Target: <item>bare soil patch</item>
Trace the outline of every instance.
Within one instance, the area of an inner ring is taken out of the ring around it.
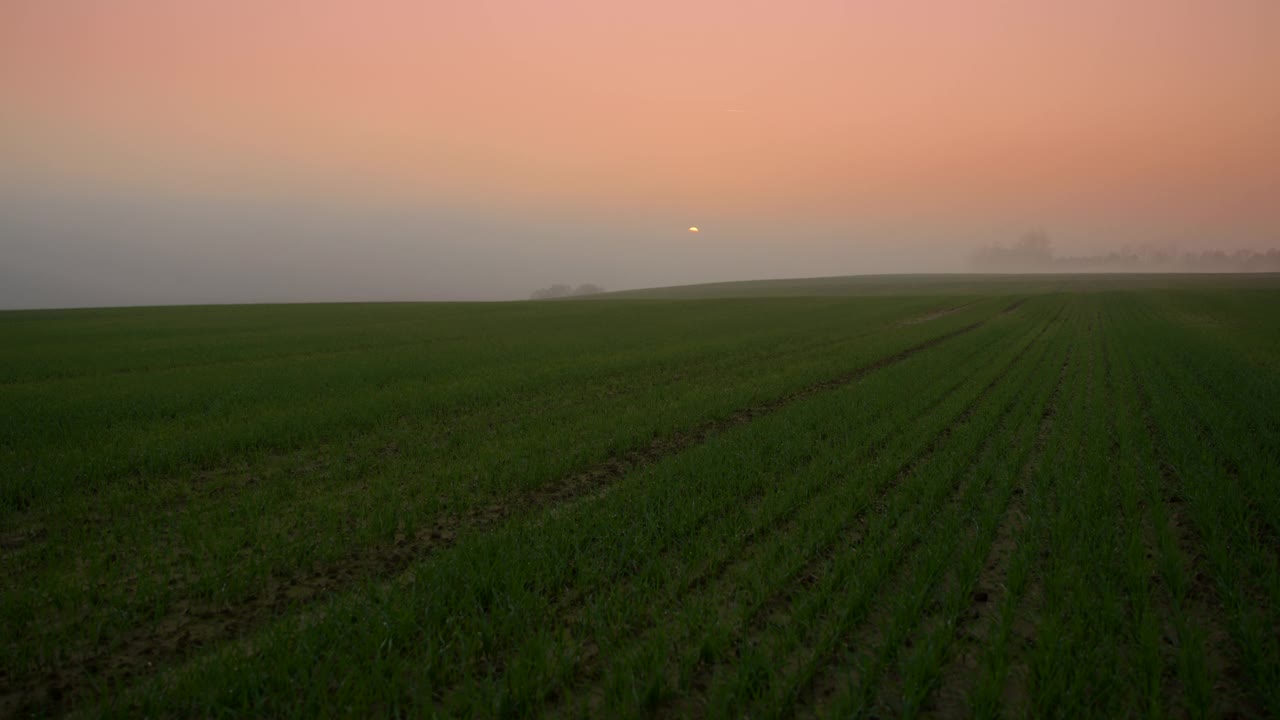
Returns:
[[[1054,388],[1041,414],[1036,440],[1031,454],[1022,468],[971,597],[970,607],[958,618],[955,629],[956,645],[947,664],[942,669],[929,709],[936,717],[955,718],[972,716],[968,693],[974,683],[981,661],[981,652],[986,647],[997,616],[1010,590],[1006,581],[1013,556],[1024,539],[1028,519],[1025,496],[1027,483],[1040,465],[1056,417],[1057,404],[1071,359],[1069,354],[1063,362]]]

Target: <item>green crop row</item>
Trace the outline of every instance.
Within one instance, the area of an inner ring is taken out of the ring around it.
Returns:
[[[283,580],[369,548],[393,544],[397,535],[414,536],[444,512],[459,514],[492,499],[511,498],[631,446],[769,397],[859,367],[972,319],[962,317],[926,331],[909,327],[867,336],[861,327],[806,358],[803,344],[778,369],[779,349],[724,356],[705,375],[683,365],[691,390],[679,384],[646,382],[612,398],[594,397],[588,384],[564,410],[574,416],[570,425],[546,416],[501,420],[492,409],[477,418],[490,429],[472,428],[457,418],[449,430],[451,447],[440,448],[420,427],[407,427],[390,437],[396,452],[386,452],[386,436],[319,460],[312,456],[246,464],[224,482],[211,481],[212,489],[189,490],[203,479],[177,476],[165,482],[187,491],[176,497],[160,491],[137,499],[140,488],[126,478],[103,497],[85,496],[82,506],[66,502],[58,519],[45,518],[38,539],[4,558],[7,570],[2,615],[16,666],[56,667],[65,655],[81,653],[83,644],[109,650],[114,639],[153,619],[161,621],[190,602],[210,606],[241,602],[268,582]],[[605,415],[584,415],[578,405],[594,403]],[[674,408],[665,400],[673,393],[681,398]],[[581,452],[585,434],[594,447]]]
[[[763,491],[765,508],[796,502],[795,487],[783,481],[800,469],[806,483],[832,485],[831,462],[848,462],[845,452],[815,454],[815,436],[860,447],[867,439],[857,426],[841,433],[840,410],[856,422],[875,406],[897,409],[905,396],[930,406],[935,398],[918,393],[905,374],[920,363],[932,362],[936,378],[949,378],[954,356],[931,351],[866,377],[858,385],[817,396],[676,456],[618,484],[602,498],[515,525],[511,530],[485,534],[415,568],[398,583],[368,587],[322,612],[326,620],[315,625],[288,621],[253,639],[255,663],[264,668],[297,668],[296,662],[311,663],[311,673],[339,672],[326,662],[343,662],[340,648],[383,648],[348,686],[357,707],[385,704],[421,709],[442,701],[483,713],[504,707],[518,713],[539,707],[552,684],[573,679],[585,651],[576,643],[589,641],[603,652],[609,635],[589,628],[610,628],[619,614],[651,612],[653,605],[626,592],[655,591],[643,579],[674,575],[673,567],[705,567],[705,554],[719,546],[715,540],[684,541],[710,516],[731,523],[718,526],[732,538],[734,514],[722,511]],[[242,648],[231,648],[211,661],[196,663],[189,677],[205,688],[210,674],[230,672],[257,685],[241,688],[245,698],[274,696],[263,684],[289,681],[289,673],[240,675]],[[1019,335],[1029,335],[1026,317],[1010,316],[943,346],[958,352],[968,344],[976,350],[1021,327]],[[570,637],[559,622],[534,630],[559,607],[588,625]],[[415,694],[404,695],[404,684],[377,682],[393,667],[413,667]],[[634,564],[662,554],[662,548],[675,548],[691,554],[648,565],[648,572]],[[894,441],[915,444],[928,440],[915,433],[890,433],[891,426],[879,431]],[[485,667],[500,663],[500,689],[485,685]],[[353,627],[345,618],[371,612],[384,622]],[[942,423],[958,399],[938,404],[935,423]],[[494,658],[494,653],[518,640],[524,642],[510,657]],[[194,692],[181,686],[163,705]],[[982,358],[975,356],[975,368],[995,373]],[[877,388],[900,395],[877,401]],[[240,685],[228,677],[216,684],[229,689]],[[199,702],[226,702],[196,694],[189,699]],[[765,519],[780,510],[763,509]],[[273,711],[260,705],[245,710]]]
[[[0,421],[0,716],[78,716],[803,717],[1262,717],[1280,709],[1280,324],[1280,293],[1264,279],[1232,286],[1228,279],[965,279],[963,295],[493,304],[133,309],[0,314],[0,401],[8,411]],[[1034,288],[1032,297],[1007,297],[1008,287]]]
[[[407,436],[420,437],[439,454],[468,446],[458,438],[495,440],[549,428],[591,433],[579,424],[596,412],[614,436],[635,429],[660,431],[684,420],[680,410],[721,410],[824,375],[841,344],[858,348],[858,337],[891,331],[895,337],[925,337],[959,319],[947,317],[918,327],[896,324],[922,311],[914,302],[836,307],[788,302],[774,308],[640,306],[615,313],[574,311],[573,304],[531,316],[521,309],[497,316],[486,306],[424,311],[418,325],[401,322],[375,334],[363,349],[336,356],[315,354],[223,361],[0,385],[0,400],[9,411],[0,421],[0,510],[59,508],[81,491],[110,496],[120,489],[172,496],[182,491],[166,482],[172,474],[211,470],[272,454],[373,439],[384,445]],[[496,484],[514,481],[503,468],[479,468]],[[655,401],[674,406],[675,417],[652,412]],[[355,331],[340,326],[332,335],[343,342]],[[995,308],[989,303],[967,315],[969,320]],[[277,347],[289,348],[287,331]],[[724,383],[708,388],[709,376]]]
[[[1218,676],[1218,682],[1240,683],[1231,707],[1263,708],[1272,715],[1280,711],[1280,667],[1275,660],[1280,653],[1280,641],[1273,629],[1280,626],[1280,571],[1276,539],[1278,498],[1274,407],[1257,404],[1275,393],[1275,378],[1254,377],[1229,357],[1215,356],[1210,347],[1174,332],[1168,323],[1146,317],[1142,335],[1131,346],[1142,381],[1142,400],[1152,427],[1153,443],[1167,486],[1166,502],[1174,504],[1196,568],[1197,577],[1179,580],[1183,594],[1194,595],[1216,615],[1230,635],[1229,640],[1207,636],[1202,641],[1211,659],[1196,661]],[[1177,356],[1157,351],[1179,341]]]

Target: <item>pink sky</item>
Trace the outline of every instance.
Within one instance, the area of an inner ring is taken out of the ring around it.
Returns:
[[[873,215],[881,222],[923,214],[972,229],[1029,218],[1122,218],[1127,225],[1192,223],[1226,239],[1242,227],[1255,238],[1280,232],[1280,7],[1276,0],[848,1],[653,0],[631,3],[567,0],[270,0],[11,0],[0,5],[0,144],[6,180],[158,189],[193,188],[216,194],[313,196],[411,203],[453,203],[478,208],[637,213],[659,207],[688,217],[761,218],[787,226]]]

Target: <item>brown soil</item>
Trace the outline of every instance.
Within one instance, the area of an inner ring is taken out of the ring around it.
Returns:
[[[856,677],[862,668],[870,667],[876,652],[884,643],[883,631],[888,621],[889,604],[885,602],[877,605],[843,644],[846,652],[855,654],[861,659],[850,664],[847,657],[843,663],[833,658],[822,672],[813,679],[805,697],[807,705],[805,715],[822,716],[824,708],[851,677]],[[884,712],[886,717],[900,714],[901,709],[890,705],[895,693],[894,687],[901,684],[892,668],[885,668],[887,674],[880,682],[881,687],[877,692],[878,705],[876,713]],[[914,635],[931,632],[941,620],[935,615],[939,607],[935,602]],[[895,588],[908,580],[903,572],[899,569],[889,581],[896,587],[877,593],[882,597],[891,597],[898,593]],[[981,393],[984,397],[1028,349],[1029,345]],[[975,603],[989,605],[989,592],[978,589],[973,594]],[[959,484],[947,499],[948,504],[958,502]],[[990,437],[980,447],[976,454],[984,453],[990,446]],[[912,540],[905,554],[911,552],[918,540]],[[905,641],[907,648],[911,646],[913,636],[909,635]],[[966,418],[972,414],[974,405],[965,410]],[[1048,329],[1046,325],[1036,339]]]
[[[1036,441],[1031,453],[1022,468],[971,597],[970,607],[957,619],[955,630],[956,645],[948,662],[940,672],[938,685],[928,706],[929,712],[938,717],[955,718],[972,716],[968,694],[979,673],[982,650],[989,645],[988,639],[1000,609],[1008,593],[1006,582],[1010,561],[1023,539],[1027,523],[1025,492],[1027,485],[1039,466],[1053,426],[1057,404],[1071,358],[1068,350],[1068,356],[1063,362],[1054,388],[1041,414]]]
[[[717,584],[734,569],[751,560],[751,551],[769,537],[786,536],[796,524],[794,516],[805,504],[796,504],[766,527],[758,528],[744,537],[738,554],[726,557],[712,564],[676,592],[675,598],[683,598],[713,584]],[[802,587],[811,588],[825,572],[825,568],[842,551],[856,546],[865,530],[865,514],[858,514],[842,530],[837,538],[823,547],[793,576]],[[583,683],[597,682],[602,676],[604,670],[597,653],[590,653],[568,686],[557,691],[551,702],[549,714],[557,714],[556,700],[569,700],[563,691],[570,690],[577,696],[591,699],[600,697],[599,687],[589,687],[584,693],[579,693]],[[962,379],[935,397],[920,411],[920,416],[928,414],[964,384]],[[784,609],[790,599],[779,597],[770,600],[771,608]],[[899,479],[909,474],[907,465],[898,472]],[[651,623],[636,630],[643,633],[653,627]],[[872,504],[877,507],[884,505],[881,499]],[[922,459],[918,456],[912,465],[917,464]],[[825,484],[819,492],[827,490]],[[757,612],[773,612],[766,609]]]
[[[1014,612],[1010,631],[1011,643],[1008,651],[1009,657],[1008,670],[1002,690],[1002,704],[1010,716],[1025,716],[1029,714],[1030,692],[1028,687],[1030,674],[1029,657],[1037,642],[1038,617],[1044,603],[1044,591],[1040,575],[1033,570],[1023,597]],[[1095,359],[1093,354],[1086,352],[1087,367],[1085,371],[1087,382],[1086,388],[1082,394],[1087,397],[1092,396],[1094,388],[1093,365]],[[1047,547],[1042,547],[1039,554],[1041,559],[1049,557],[1050,551]],[[1093,334],[1097,318],[1086,329],[1088,336]]]
[[[42,525],[34,525],[29,527],[12,529],[0,536],[0,557],[4,557],[21,552],[30,542],[42,540],[46,533]]]
[[[1239,662],[1240,650],[1225,628],[1224,609],[1207,572],[1207,562],[1202,551],[1203,543],[1198,531],[1185,515],[1181,488],[1183,483],[1176,470],[1163,455],[1161,434],[1154,420],[1147,390],[1139,374],[1136,378],[1140,407],[1144,417],[1146,431],[1156,451],[1160,482],[1159,490],[1171,530],[1176,540],[1179,554],[1191,583],[1183,608],[1188,622],[1203,630],[1205,639],[1204,654],[1205,667],[1214,679],[1212,712],[1220,717],[1262,717],[1266,714],[1254,703],[1237,681],[1243,675]],[[1178,644],[1184,641],[1174,633],[1165,637],[1169,653],[1174,653]]]
[[[745,633],[738,638],[737,647],[742,646],[774,624],[784,621],[795,596],[816,584],[834,562],[837,552],[846,551],[864,536],[867,510],[883,512],[888,496],[945,442],[954,427],[967,421],[976,408],[1005,374],[1003,370],[944,428],[918,453],[899,468],[890,482],[878,489],[875,500],[851,519],[849,529],[834,542],[820,550],[795,576],[797,582],[786,585],[750,615]],[[712,663],[696,668],[689,691],[669,713],[676,716],[696,716],[705,711],[700,698],[705,693],[716,670],[723,663]],[[1005,368],[1012,367],[1048,329],[1048,324],[1009,361]],[[908,542],[908,552],[918,540],[914,539]]]
[[[1266,715],[1253,705],[1247,693],[1236,681],[1244,673],[1237,659],[1240,651],[1225,628],[1221,603],[1207,572],[1207,563],[1201,550],[1202,542],[1195,528],[1184,516],[1181,497],[1177,489],[1181,484],[1174,467],[1160,460],[1161,498],[1165,504],[1169,525],[1177,542],[1178,551],[1191,583],[1183,608],[1188,622],[1204,631],[1205,641],[1204,651],[1205,667],[1214,679],[1212,712],[1219,717],[1260,717]],[[1175,633],[1164,638],[1169,652],[1174,653],[1183,639]]]
[[[795,584],[788,584],[777,594],[765,601],[749,614],[750,626],[756,632],[769,625],[769,619],[785,613],[796,591],[814,586],[840,552],[856,546],[864,534],[866,509],[853,517],[835,539],[818,550],[811,559],[792,576]],[[874,501],[868,505],[868,509],[883,508],[885,497],[941,444],[950,433],[950,425],[945,428],[918,454],[898,469],[894,480],[878,490]],[[696,698],[705,691],[717,663],[699,667],[692,683],[692,692],[680,701],[675,709],[667,708],[666,712],[681,716],[701,712]],[[693,590],[724,575],[729,569],[744,558],[740,556],[717,567],[713,575],[700,577],[685,590]],[[961,422],[971,416],[974,407],[998,381],[993,381],[984,388],[979,399],[970,403],[952,424]],[[928,412],[958,388],[958,384],[927,405],[924,412]],[[1018,355],[1022,356],[1047,328],[1046,325]],[[599,667],[587,671],[588,680],[600,676]],[[789,512],[787,522],[792,522]]]

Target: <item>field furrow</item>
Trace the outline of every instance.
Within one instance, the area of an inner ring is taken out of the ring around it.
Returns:
[[[1173,468],[1158,456],[1159,435],[1152,420],[1141,375],[1127,363],[1123,371],[1127,387],[1126,426],[1131,431],[1138,471],[1147,478],[1149,510],[1143,529],[1145,551],[1154,558],[1157,571],[1151,575],[1161,615],[1161,645],[1163,668],[1159,690],[1166,706],[1161,709],[1172,716],[1227,716],[1244,714],[1247,705],[1246,696],[1234,679],[1240,672],[1235,666],[1238,653],[1223,626],[1221,610],[1207,575],[1202,541],[1185,516],[1179,478]]]
[[[648,627],[639,644],[668,641],[666,634],[672,629],[653,629],[657,619],[651,616],[643,620],[633,619],[655,609],[683,603],[711,609],[724,605],[725,593],[732,594],[744,578],[760,572],[752,555],[738,553],[745,545],[736,545],[717,564],[719,568],[713,577],[719,582],[711,583],[705,574],[699,573],[688,586],[668,585],[669,590],[649,588],[658,598],[625,596],[609,606],[599,601],[592,609],[598,616],[608,620],[585,632],[606,648],[633,641],[636,630]],[[838,492],[828,493],[811,488],[803,475],[778,486],[788,494],[795,493],[804,498],[808,513],[803,523],[794,519],[786,524],[792,527],[800,526],[811,531],[822,526],[823,503],[829,508],[848,501],[850,490],[862,491],[869,487],[841,474],[820,476],[824,488],[835,479]],[[865,463],[881,466],[903,452],[892,439],[902,435],[897,429],[868,432],[872,442],[866,447],[854,446],[852,456],[840,460],[842,466],[858,467]],[[560,698],[561,704],[572,707],[607,693],[598,686],[577,690],[552,684],[545,689]],[[898,428],[914,425],[918,429],[923,418],[957,389],[958,384],[952,384],[939,396],[919,393],[908,403],[924,407],[923,413]],[[795,569],[795,560],[784,562],[774,557],[757,564],[767,566],[766,576],[786,579],[805,574],[803,569]],[[615,665],[628,663],[619,659],[616,654],[636,651],[623,649],[596,650],[586,662],[587,669],[574,672],[581,680],[590,680],[596,673],[590,669],[597,658],[608,656]],[[831,527],[822,534],[825,549],[833,543],[841,530]],[[788,546],[795,549],[810,547],[809,542],[793,542]],[[686,597],[685,588],[697,591],[691,598]],[[777,544],[762,545],[761,550],[772,550]],[[773,530],[770,534],[785,538],[790,536]],[[865,393],[872,394],[873,388],[859,388]],[[482,697],[493,694],[481,692]],[[826,550],[808,550],[820,553]]]
[[[787,622],[793,606],[840,568],[844,557],[851,553],[875,553],[881,548],[876,544],[883,534],[871,531],[867,519],[868,513],[882,513],[907,479],[913,476],[915,468],[928,461],[938,445],[944,443],[952,428],[965,421],[965,415],[971,404],[940,431],[924,448],[916,451],[902,464],[876,483],[874,495],[852,504],[835,505],[853,510],[835,534],[803,560],[803,564],[783,576],[772,593],[763,599],[747,606],[737,618],[724,627],[745,626],[749,635],[759,634],[778,624]],[[694,692],[711,692],[710,685],[720,665],[702,657],[696,666],[683,665],[671,670],[672,683],[679,687],[687,686]],[[737,661],[734,657],[744,646],[755,645],[757,641],[741,636],[716,652],[716,657],[728,656],[725,660],[732,665]],[[696,696],[684,695],[688,708],[675,707],[667,710],[679,716],[698,708]]]
[[[944,646],[933,651],[946,657],[945,666],[937,670],[936,681],[927,680],[917,683],[933,690],[924,710],[937,717],[971,717],[977,713],[970,696],[976,691],[979,665],[983,657],[999,646],[995,625],[1000,608],[1008,603],[1014,603],[1025,586],[1025,565],[1015,569],[1013,560],[1027,530],[1027,507],[1025,495],[1034,475],[1040,471],[1062,388],[1071,359],[1070,345],[1051,391],[1041,410],[1032,449],[1017,475],[978,576],[967,583],[960,583],[958,595],[969,593],[969,604],[948,622],[944,620],[941,625],[954,627],[953,648]]]
[[[1077,402],[1086,365],[1087,348],[1077,333],[1072,343],[1071,363],[1059,367],[1058,394],[1046,434],[1038,437],[1040,460],[1036,472],[1028,476],[1019,501],[1026,508],[1026,525],[1010,559],[1004,596],[995,612],[988,645],[981,654],[975,680],[967,693],[968,705],[975,717],[1018,716],[1027,713],[1031,698],[1031,655],[1038,642],[1039,627],[1045,601],[1044,562],[1050,540],[1050,522],[1060,510],[1055,506],[1053,477],[1060,467],[1072,467],[1080,448],[1070,442],[1071,429],[1067,425],[1079,416],[1072,410]]]
[[[533,686],[529,691],[509,689],[503,692],[503,696],[509,696],[514,698],[525,697],[526,692],[531,692],[533,697],[538,697],[545,690],[539,690],[543,681],[531,679]],[[469,664],[463,660],[460,665],[457,659],[447,662],[442,659],[432,662],[431,667],[436,668],[443,672],[450,673],[460,667],[466,668]],[[549,648],[558,644],[555,637],[544,637],[540,634],[530,639],[528,643],[534,645],[545,642]],[[501,667],[502,676],[509,679],[512,675],[511,667],[505,663]],[[491,631],[501,634],[503,632],[500,628],[494,629],[492,618],[485,621],[488,626],[486,632]],[[441,682],[448,683],[447,674],[430,683],[434,686]],[[805,448],[810,444],[806,441],[803,446],[797,449],[803,451],[805,456],[811,455]],[[552,677],[556,677],[559,673],[553,670],[541,669]],[[524,656],[543,657],[532,650]],[[620,499],[611,493],[606,499],[618,501]],[[540,595],[539,604],[546,602],[545,596]],[[744,427],[753,427],[757,423],[752,423]],[[553,519],[559,520],[563,518],[558,516]],[[474,642],[474,639],[469,639],[468,643]],[[537,677],[545,677],[548,675],[540,675]],[[489,648],[486,641],[485,649]],[[518,624],[513,619],[512,623]],[[558,660],[554,665],[559,665]],[[549,612],[549,610],[539,612]]]
[[[876,295],[623,299],[539,303],[122,309],[0,315],[8,341],[0,353],[0,597],[0,717],[364,717],[639,718],[948,717],[1280,717],[1280,293],[1273,278],[994,278],[960,281],[868,280]]]
[[[869,714],[911,715],[918,712],[946,648],[942,635],[949,632],[962,602],[966,604],[981,560],[994,537],[994,522],[1012,494],[1014,474],[1033,446],[1029,439],[1036,426],[1028,420],[1039,412],[1054,384],[1043,368],[1059,363],[1070,335],[1070,329],[1055,334],[1029,372],[1010,379],[1012,391],[995,425],[991,426],[973,457],[961,466],[963,493],[953,488],[949,507],[956,512],[936,517],[920,552],[895,577],[895,587],[878,595],[855,630],[851,627],[837,649],[837,657],[810,681],[813,695],[803,705],[805,715],[838,716]]]
[[[763,638],[743,641],[739,645],[753,654],[748,661],[731,657],[730,668],[744,663],[751,667],[765,656],[772,656],[781,668],[791,668],[799,663],[787,660],[787,646],[795,645],[797,638],[787,636],[785,629],[812,623],[811,619],[828,613],[827,604],[833,597],[832,583],[842,583],[856,569],[855,560],[863,558],[902,558],[910,553],[918,539],[910,529],[924,517],[915,513],[903,515],[902,504],[908,497],[920,504],[913,510],[921,512],[944,499],[936,492],[926,496],[918,489],[920,471],[932,463],[942,463],[964,451],[949,443],[956,431],[963,428],[967,431],[961,443],[976,432],[968,426],[976,409],[983,406],[996,384],[1007,379],[1007,370],[1021,360],[1047,327],[1045,326],[1005,364],[996,367],[995,374],[968,404],[920,452],[893,472],[893,493],[885,495],[878,507],[872,507],[864,538],[854,550],[828,560],[830,571],[817,574],[818,582],[810,593],[794,586],[763,607],[756,620],[747,619],[753,633]],[[736,669],[733,673],[718,672],[714,666],[709,666],[690,681],[695,690],[703,682],[707,682],[707,705],[716,714],[730,711],[749,696],[767,693],[769,679],[747,675]],[[783,643],[772,647],[767,653],[762,649],[771,642]],[[870,589],[876,581],[866,580],[864,587]],[[900,517],[907,526],[897,524]],[[873,573],[862,577],[877,577]]]
[[[809,473],[796,476],[791,481],[753,490],[749,495],[727,499],[724,507],[708,508],[692,537],[667,536],[642,565],[629,567],[623,575],[609,578],[608,597],[601,597],[598,588],[579,587],[549,614],[560,618],[573,637],[596,637],[607,628],[589,628],[591,615],[609,617],[608,634],[613,638],[630,638],[654,626],[660,620],[652,612],[688,597],[723,591],[724,581],[751,564],[778,538],[790,538],[793,530],[811,523],[824,506],[840,502],[849,487],[847,476]],[[866,416],[865,443],[855,449],[852,462],[873,462],[888,449],[891,439],[921,420],[962,387],[978,365],[960,368],[961,380],[954,382],[938,374],[939,385],[949,383],[942,389],[933,388],[903,404],[888,407],[873,396],[862,411]],[[547,694],[569,702],[580,683],[598,680],[603,659],[599,646],[605,638],[596,638],[564,684],[545,687]],[[672,555],[687,546],[712,549],[702,561],[691,565]],[[642,585],[651,572],[665,574],[661,585]],[[750,521],[736,518],[746,508],[751,514]],[[579,693],[589,697],[596,694],[589,689]],[[973,359],[981,352],[975,349]]]
[[[1187,643],[1198,643],[1200,648],[1181,661],[1183,682],[1203,705],[1211,705],[1216,712],[1259,715],[1263,706],[1275,711],[1280,700],[1274,692],[1277,670],[1265,657],[1280,639],[1261,629],[1276,621],[1267,619],[1270,603],[1262,597],[1263,590],[1248,565],[1268,550],[1251,546],[1247,526],[1247,500],[1240,496],[1238,486],[1220,481],[1227,475],[1213,453],[1197,462],[1175,449],[1196,433],[1196,423],[1187,417],[1192,410],[1160,406],[1151,384],[1138,378],[1137,385],[1146,431],[1153,447],[1167,522],[1173,544],[1165,571],[1174,590],[1185,599]],[[1205,493],[1203,484],[1189,483],[1177,467],[1182,463],[1219,477],[1216,489],[1236,492]],[[1250,688],[1240,688],[1236,679],[1243,675],[1249,679]],[[1148,377],[1164,379],[1147,365],[1142,368]],[[1224,516],[1238,519],[1230,526],[1223,523]]]
[[[113,652],[91,652],[62,658],[47,675],[25,683],[19,678],[5,678],[7,684],[26,685],[24,704],[43,704],[77,692],[77,678],[96,677],[116,682],[182,658],[198,647],[216,644],[246,633],[270,617],[278,616],[317,596],[338,592],[368,579],[393,577],[425,555],[453,545],[460,534],[480,532],[505,520],[517,509],[523,513],[550,508],[596,493],[629,472],[706,442],[709,438],[814,395],[839,388],[982,326],[981,320],[928,339],[842,375],[807,386],[778,398],[737,410],[725,418],[709,421],[691,430],[656,439],[646,447],[625,451],[591,468],[512,500],[472,509],[462,516],[444,515],[410,537],[398,537],[391,547],[378,547],[296,576],[275,579],[237,604],[203,604],[196,600],[175,599],[173,615],[152,619],[141,632],[116,638]]]

